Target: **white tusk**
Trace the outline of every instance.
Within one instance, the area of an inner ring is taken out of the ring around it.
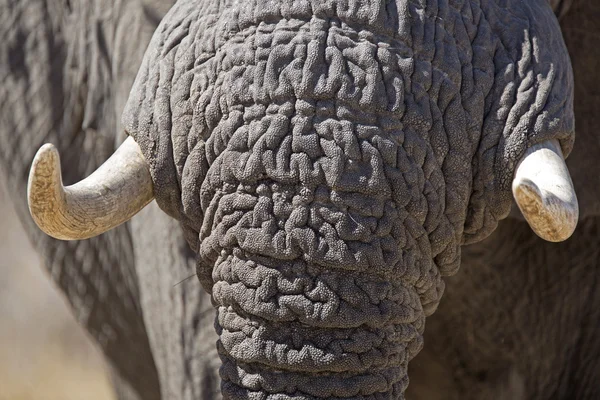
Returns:
[[[153,186],[148,164],[144,158],[139,147],[130,136],[106,162],[87,178],[69,187],[63,187],[58,150],[51,144],[45,144],[38,151],[34,158],[30,172],[27,190],[29,209],[34,220],[41,230],[54,238],[66,240],[86,239],[103,233],[127,221],[154,199]]]
[[[577,225],[579,212],[578,203],[571,178],[563,157],[561,149],[557,140],[550,140],[530,147],[526,152],[516,169],[512,187],[514,197],[523,215],[534,232],[543,239],[553,242],[559,242],[568,239],[574,231]]]

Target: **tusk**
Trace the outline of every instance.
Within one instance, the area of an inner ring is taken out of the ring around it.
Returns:
[[[577,224],[579,212],[578,203],[571,178],[557,140],[550,140],[533,146],[528,149],[517,167],[512,186],[513,195],[523,215],[534,232],[539,236],[547,241],[556,242],[564,241],[572,235]]]
[[[139,147],[130,136],[106,162],[87,178],[69,187],[63,187],[58,150],[51,144],[45,144],[38,151],[34,158],[30,172],[27,190],[29,209],[34,220],[41,230],[54,238],[66,240],[86,239],[103,233],[127,221],[153,200],[153,186],[148,164],[144,158]]]

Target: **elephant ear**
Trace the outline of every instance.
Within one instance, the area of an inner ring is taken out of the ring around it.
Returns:
[[[498,46],[494,56],[495,75],[493,88],[486,98],[485,116],[482,128],[482,135],[473,161],[474,171],[474,180],[463,238],[463,245],[481,241],[494,231],[499,221],[509,215],[513,201],[511,186],[516,168],[531,147],[549,141],[558,140],[563,155],[567,157],[572,150],[575,138],[575,120],[573,110],[573,74],[569,57],[556,17],[547,3],[535,1],[513,3],[525,18],[506,18],[513,25],[507,30],[498,20],[494,30]]]
[[[4,180],[16,212],[30,240],[41,257],[52,278],[66,296],[77,319],[100,345],[117,373],[138,391],[141,398],[151,399],[159,391],[157,374],[138,300],[138,291],[131,235],[128,226],[124,225],[104,235],[85,241],[59,241],[42,233],[33,221],[28,211],[26,193],[28,172],[37,149],[46,142],[54,144],[63,157],[63,178],[67,185],[87,176],[105,161],[114,150],[116,142],[123,138],[116,135],[117,122],[113,94],[119,84],[130,85],[132,80],[116,82],[110,76],[121,67],[114,55],[115,66],[111,65],[105,55],[107,40],[116,29],[98,22],[105,17],[94,14],[95,8],[86,2],[48,8],[47,2],[28,0],[7,0],[0,7],[0,136],[0,179]],[[135,41],[128,32],[128,39],[140,45],[143,40]],[[127,18],[125,12],[120,14],[124,22]],[[136,31],[130,23],[127,28]]]
[[[589,172],[597,170],[597,160],[600,155],[600,143],[597,132],[600,125],[600,97],[596,94],[600,92],[600,77],[597,72],[600,68],[600,49],[597,44],[600,33],[600,10],[594,2],[573,0],[549,1],[558,17],[563,37],[570,57],[574,78],[574,117],[577,122],[576,130],[577,140],[566,162],[569,169],[579,204],[579,220],[600,215],[600,175]],[[516,205],[513,206],[509,217],[524,221],[524,218]]]
[[[597,41],[600,36],[600,9],[597,2],[591,1],[572,1],[572,6],[560,17],[560,24],[565,42],[569,52],[575,77],[574,88],[574,105],[577,135],[577,139],[573,150],[567,162],[579,201],[580,213],[580,219],[600,215],[600,175],[598,171],[597,161],[600,156],[600,142],[597,129],[600,125],[600,95],[600,76],[598,72],[600,68],[600,48]]]
[[[224,115],[219,106],[209,108],[212,113],[198,112],[202,104],[218,98],[204,88],[209,85],[207,78],[194,76],[194,63],[205,61],[214,56],[228,24],[214,15],[220,11],[209,2],[179,1],[169,11],[157,29],[146,52],[123,113],[122,121],[126,131],[135,139],[150,166],[156,202],[163,211],[180,221],[187,241],[194,251],[198,250],[200,229],[203,217],[199,194],[201,185],[208,169],[207,153],[204,140]],[[195,38],[208,36],[217,39],[198,42]]]

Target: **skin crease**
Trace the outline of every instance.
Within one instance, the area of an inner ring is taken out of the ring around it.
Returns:
[[[597,274],[600,243],[598,228],[600,207],[600,175],[596,174],[600,144],[597,135],[600,80],[595,72],[599,68],[600,56],[596,44],[600,26],[600,8],[595,2],[574,2],[568,10],[562,9],[560,24],[572,60],[575,78],[576,145],[567,162],[580,204],[580,221],[574,234],[567,242],[552,244],[542,241],[531,232],[517,211],[499,225],[497,231],[484,241],[463,248],[461,271],[447,280],[446,292],[438,310],[427,322],[424,350],[411,362],[411,382],[407,394],[407,398],[432,400],[443,399],[595,399],[600,397],[600,342],[596,336],[600,314],[596,305],[600,303]]]
[[[164,215],[154,205],[132,221],[129,228],[134,239],[131,245],[132,250],[114,250],[92,242],[83,242],[101,249],[100,253],[134,252],[135,267],[120,267],[115,270],[135,271],[132,287],[139,286],[139,294],[133,294],[136,300],[135,318],[127,317],[125,333],[133,331],[136,325],[135,321],[142,314],[152,354],[148,351],[133,358],[141,363],[133,368],[143,368],[155,363],[160,377],[162,398],[215,398],[214,393],[219,390],[215,377],[216,359],[213,344],[217,338],[212,331],[212,312],[209,301],[193,279],[176,286],[174,285],[194,272],[193,262],[175,222]],[[140,398],[159,398],[157,388],[152,389],[152,374],[148,373],[143,377],[128,379],[139,390],[148,391]],[[85,305],[77,301],[78,294],[71,289],[75,283],[63,274],[61,279],[56,279],[68,295],[75,310],[86,310]],[[496,369],[489,375],[508,376],[506,380],[521,389],[523,377],[510,371],[500,371]],[[138,339],[126,338],[120,341],[120,350],[139,342]],[[84,317],[79,318],[94,335],[94,324]],[[419,380],[411,376],[411,388],[419,386]],[[95,280],[89,279],[89,284],[93,288],[95,282],[103,282],[101,276]],[[116,95],[115,102],[123,102],[127,95]],[[74,261],[71,267],[67,264],[64,270],[81,268]],[[124,89],[117,89],[116,93],[128,93],[127,84],[123,83]],[[106,142],[111,140],[109,129],[104,128]],[[132,62],[126,65],[135,73],[137,66]],[[31,234],[41,237],[32,226],[28,226]],[[23,163],[20,171],[26,171],[29,163]],[[113,313],[115,308],[109,304],[103,304]],[[100,101],[111,96],[98,94]],[[98,141],[87,145],[95,148],[99,146]],[[49,257],[50,266],[58,264]],[[117,281],[109,280],[111,285],[118,286]],[[21,210],[22,219],[27,220],[26,214]],[[71,254],[74,250],[67,248],[64,252]],[[489,393],[489,389],[481,389],[480,393]],[[95,167],[89,166],[81,175]],[[32,156],[37,147],[31,146]],[[109,346],[106,354],[111,358]],[[69,179],[76,180],[81,176],[75,176]],[[41,244],[50,247],[57,244]],[[99,159],[105,156],[98,152]],[[2,160],[6,166],[6,155]],[[14,188],[19,186],[13,180]],[[202,348],[206,342],[211,345]],[[70,130],[60,128],[61,132]],[[3,104],[0,109],[7,109]],[[154,253],[147,251],[154,248]],[[117,104],[116,109],[123,108]],[[105,266],[99,270],[109,269]],[[136,290],[124,288],[132,292]],[[439,382],[444,382],[441,376]],[[111,274],[115,273],[112,267]]]
[[[149,162],[158,205],[181,222],[186,238],[197,255],[197,273],[204,288],[209,291],[218,310],[216,324],[223,398],[404,398],[408,362],[420,351],[424,318],[435,310],[444,287],[440,276],[453,274],[458,266],[460,244],[478,241],[491,232],[510,207],[509,187],[513,169],[527,143],[571,133],[570,67],[551,9],[543,2],[511,3],[508,11],[494,3],[425,4],[251,3],[181,1],[165,17],[147,51],[124,113],[124,123]],[[450,37],[442,49],[435,46]],[[570,142],[562,142],[568,154]]]
[[[25,188],[29,167],[37,148],[49,141],[56,145],[62,157],[64,183],[71,184],[90,174],[114,151],[116,144],[124,139],[119,119],[147,43],[162,16],[158,7],[136,1],[120,2],[94,1],[90,2],[64,1],[19,0],[3,2],[0,6],[0,95],[0,114],[2,142],[0,149],[0,171],[4,175],[19,217],[43,259],[52,278],[65,294],[78,321],[86,328],[105,354],[113,374],[117,391],[122,399],[160,399],[161,388],[150,345],[149,330],[143,319],[155,317],[150,309],[142,312],[138,277],[140,264],[136,262],[130,226],[124,225],[99,237],[83,241],[62,242],[44,235],[35,225],[28,213]]]

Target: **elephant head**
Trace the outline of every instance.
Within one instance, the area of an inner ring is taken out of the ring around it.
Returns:
[[[547,1],[315,1],[306,0],[233,2],[180,0],[169,12],[155,32],[130,95],[122,120],[130,138],[102,169],[74,186],[62,188],[56,151],[44,146],[35,159],[29,182],[30,210],[42,230],[62,239],[78,239],[96,235],[125,221],[154,197],[163,210],[180,221],[190,246],[197,253],[197,275],[216,305],[223,397],[228,398],[293,399],[307,398],[402,398],[408,383],[407,364],[421,350],[426,317],[435,311],[445,288],[442,278],[458,271],[461,245],[484,239],[508,213],[513,196],[533,230],[548,241],[563,241],[574,231],[579,211],[564,157],[570,152],[574,138],[573,81],[570,63],[555,16]]]

